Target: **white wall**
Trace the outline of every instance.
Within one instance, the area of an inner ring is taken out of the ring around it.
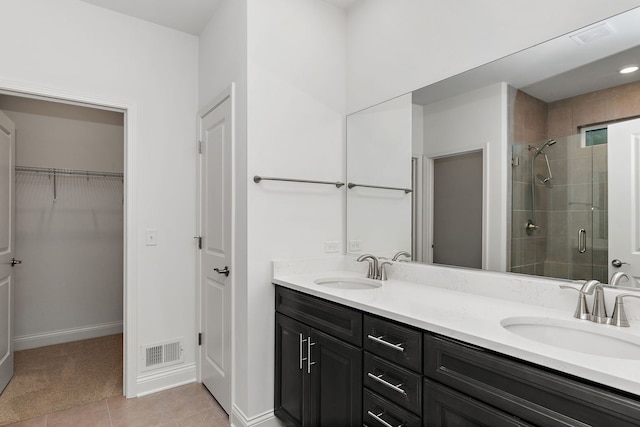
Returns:
[[[195,224],[195,119],[197,108],[197,38],[192,36],[109,11],[77,0],[3,0],[2,13],[6,18],[0,28],[0,39],[13,42],[3,44],[3,59],[0,63],[0,87],[58,94],[82,100],[93,100],[111,105],[122,105],[128,108],[126,183],[127,214],[125,225],[128,235],[126,256],[128,274],[126,299],[130,309],[125,321],[128,328],[127,370],[128,395],[134,395],[195,378],[195,259],[194,236]],[[178,337],[185,337],[185,363],[156,376],[141,376],[138,364],[139,346]],[[147,228],[159,229],[158,246],[144,246],[144,233]]]
[[[484,173],[483,268],[498,271],[506,271],[507,217],[507,184],[510,179],[507,167],[507,86],[503,84],[495,84],[469,93],[424,106],[424,157],[430,159],[479,150],[484,150]],[[431,185],[426,182],[425,187],[427,194],[426,199],[430,200]],[[426,238],[427,245],[433,240]],[[427,172],[426,179],[433,175]],[[426,217],[427,222],[432,220]]]
[[[411,188],[412,124],[412,112],[411,95],[404,95],[350,115],[347,119],[347,181],[359,184],[401,188]],[[355,253],[370,253],[380,256],[390,257],[399,251],[411,251],[411,195],[402,191],[359,187],[347,190],[347,251]],[[359,250],[353,249],[352,241],[358,242]]]
[[[566,1],[544,0],[525,4],[508,0],[464,1],[432,0],[404,0],[400,2],[384,0],[357,1],[349,10],[347,17],[347,111],[353,112],[419,88],[610,16],[640,5],[639,0],[622,0],[614,2],[603,2],[599,0],[572,0]]]
[[[345,48],[345,12],[320,0],[250,0],[248,7],[248,176],[257,175],[331,181],[344,180]],[[237,388],[237,397],[246,392],[246,406],[240,408],[248,419],[273,411],[274,347],[274,294],[271,282],[271,259],[324,255],[325,240],[336,240],[344,243],[344,187],[338,190],[335,186],[264,181],[259,184],[248,183],[248,278],[246,367],[246,382]]]
[[[56,182],[56,202],[51,175],[18,173],[16,181],[16,256],[24,262],[16,268],[16,291],[14,305],[14,334],[16,350],[36,347],[121,332],[123,315],[123,184],[121,179],[75,176],[58,176]],[[31,99],[0,95],[0,107],[16,125],[16,162],[18,166],[44,167],[122,172],[124,143],[123,114]]]

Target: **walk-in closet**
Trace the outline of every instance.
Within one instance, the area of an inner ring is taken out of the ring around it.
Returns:
[[[14,268],[14,308],[13,312],[15,365],[14,377],[0,397],[0,411],[22,419],[30,414],[17,415],[23,409],[15,407],[24,396],[25,403],[49,393],[63,400],[76,396],[83,400],[122,394],[123,267],[124,115],[120,112],[27,97],[0,94],[0,109],[15,125],[15,258],[22,262]],[[69,381],[64,392],[44,389],[64,380]],[[32,378],[39,369],[45,377],[29,382],[22,375]],[[75,370],[86,362],[88,371]],[[86,343],[92,343],[91,350],[83,350]],[[85,361],[79,362],[71,356],[84,357]]]

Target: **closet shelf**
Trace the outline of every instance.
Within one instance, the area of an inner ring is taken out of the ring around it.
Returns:
[[[98,177],[119,178],[123,178],[124,174],[122,173],[81,170],[69,169],[51,168],[16,166],[14,171],[22,173],[40,173],[52,175],[71,175],[75,176]]]
[[[53,177],[53,202],[57,202],[57,176],[79,176],[86,177],[87,181],[90,177],[111,178],[123,179],[124,173],[105,172],[82,170],[51,168],[15,166],[15,172],[18,173],[45,174]]]

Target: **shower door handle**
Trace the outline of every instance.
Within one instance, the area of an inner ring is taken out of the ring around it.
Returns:
[[[578,237],[578,249],[579,253],[585,253],[586,251],[586,243],[587,245],[586,236],[586,230],[583,228],[579,230]]]

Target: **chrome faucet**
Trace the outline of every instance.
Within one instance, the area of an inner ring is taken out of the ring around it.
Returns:
[[[380,279],[380,274],[378,266],[378,258],[371,254],[364,254],[357,258],[358,262],[368,261],[369,265],[368,272],[366,277],[373,279]]]
[[[590,280],[585,282],[579,290],[569,286],[559,285],[563,289],[571,289],[579,292],[579,297],[575,312],[574,313],[574,317],[582,320],[588,320],[600,323],[608,323],[604,298],[604,294],[602,284],[596,280]],[[593,314],[590,314],[586,299],[586,295],[592,295],[594,292]]]
[[[403,256],[407,257],[407,258],[411,259],[411,255],[409,252],[405,251],[399,251],[393,256],[392,261],[398,261],[399,258]]]
[[[610,286],[618,286],[619,282],[624,279],[624,281],[629,281],[630,279],[628,275],[626,273],[622,272],[616,272],[611,276],[610,283],[609,281]]]

